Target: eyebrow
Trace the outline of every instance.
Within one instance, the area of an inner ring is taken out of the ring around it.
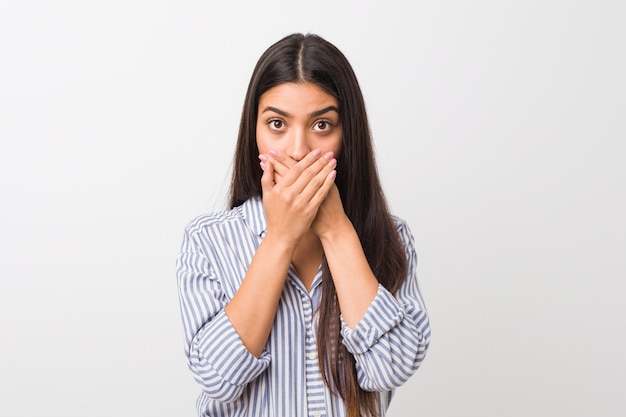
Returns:
[[[310,114],[310,117],[316,117],[326,113],[330,111],[334,111],[338,113],[339,115],[339,109],[335,106],[332,106],[332,105],[316,111],[315,111]],[[271,106],[267,106],[262,112],[263,113],[270,111],[274,112],[282,116],[287,117],[291,117],[288,113],[281,110],[277,108]]]
[[[331,106],[333,105],[329,106],[320,110],[311,113],[311,117],[316,117],[326,113],[330,111],[335,111],[338,115],[339,113],[339,109],[335,106]]]

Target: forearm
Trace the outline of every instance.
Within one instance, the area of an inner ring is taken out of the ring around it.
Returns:
[[[397,387],[406,382],[422,363],[429,345],[430,335],[428,316],[419,300],[413,297],[409,298],[398,299],[380,285],[379,292],[365,315],[355,329],[350,329],[345,323],[342,327],[343,343],[354,356],[360,385],[364,389],[370,391],[386,391]]]
[[[350,329],[345,322],[342,328],[343,343],[354,356],[360,385],[365,390],[385,391],[401,385],[415,372],[424,360],[430,341],[430,327],[428,314],[417,281],[417,259],[412,236],[406,224],[402,223],[399,228],[400,237],[405,246],[407,258],[407,275],[402,285],[394,295],[382,286],[367,312],[356,328]]]
[[[229,303],[225,308],[225,312],[243,343],[250,352],[258,358],[261,354],[265,346],[274,321],[277,307],[287,274],[294,248],[279,239],[268,233],[259,246],[241,285]]]
[[[320,236],[324,251],[336,290],[342,316],[345,323],[351,328],[355,328],[364,315],[377,293],[379,283],[370,268],[364,253],[358,236],[353,226],[347,218]]]

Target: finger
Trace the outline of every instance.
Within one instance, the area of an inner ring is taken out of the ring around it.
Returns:
[[[291,188],[297,193],[303,201],[307,203],[312,200],[320,188],[325,187],[329,176],[335,169],[337,162],[334,158],[323,165],[319,171],[315,171],[314,168],[321,162],[317,161],[315,165],[307,169],[298,179]],[[333,181],[336,174],[333,174]],[[325,157],[320,159],[325,161]]]
[[[267,162],[271,157],[274,163],[273,168],[274,166],[275,181],[278,182],[289,170],[293,166],[298,162],[285,155],[280,154],[275,151],[271,151],[271,154],[279,156],[280,157],[274,158],[268,155],[262,154],[261,153],[258,157],[261,163]]]
[[[275,174],[277,174],[281,177],[285,176],[287,173],[295,163],[297,161],[293,161],[293,165],[289,165],[285,164],[282,160],[272,158],[272,160],[274,164],[274,170]]]
[[[274,177],[274,167],[271,160],[261,161],[261,167],[263,170],[263,174],[261,178],[261,182],[263,193],[269,192],[275,184]]]
[[[336,170],[333,170],[324,177],[322,185],[316,191],[311,198],[310,203],[311,204],[318,207],[321,205],[329,193],[334,183],[336,176]]]
[[[270,150],[270,155],[276,160],[280,162],[280,163],[288,168],[291,168],[296,165],[298,161],[289,156],[285,153],[282,153],[274,150]],[[313,153],[319,150],[316,150],[318,149],[311,151]]]
[[[332,152],[328,152],[324,156],[319,158],[301,172],[292,185],[292,186],[296,192],[303,192],[308,187],[313,187],[315,190],[321,186],[326,175],[336,167],[337,161],[331,156],[333,156]],[[298,163],[291,171],[297,171],[300,167]]]
[[[321,150],[317,149],[310,152],[301,160],[294,164],[295,161],[282,153],[271,151],[272,156],[269,158],[274,160],[289,168],[286,172],[280,172],[284,180],[282,181],[284,186],[289,186],[296,182],[303,172],[321,158]],[[317,172],[324,165],[323,164],[317,167]]]

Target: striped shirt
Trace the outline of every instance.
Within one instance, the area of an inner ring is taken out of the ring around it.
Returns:
[[[319,268],[308,292],[291,265],[278,306],[273,326],[263,353],[257,358],[246,349],[224,311],[242,282],[256,250],[266,232],[266,220],[261,198],[254,198],[233,209],[197,217],[186,227],[180,254],[177,261],[177,279],[184,332],[185,352],[191,372],[202,388],[197,404],[198,416],[341,417],[347,415],[343,399],[332,394],[321,379],[316,346],[317,317],[316,310],[320,303],[322,274]],[[419,289],[416,276],[416,257],[413,237],[405,222],[396,218],[398,230],[405,247],[408,261],[408,278],[395,296],[380,285],[376,296],[358,325],[352,330],[341,320],[343,343],[356,360],[358,382],[363,389],[380,392],[381,416],[385,414],[395,388],[403,384],[417,369],[424,358],[429,344],[430,332],[428,317]]]

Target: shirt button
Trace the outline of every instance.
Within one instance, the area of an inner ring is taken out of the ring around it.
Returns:
[[[307,355],[308,359],[313,360],[315,360],[317,358],[317,354],[315,353],[310,353]],[[321,415],[320,413],[319,415]]]

